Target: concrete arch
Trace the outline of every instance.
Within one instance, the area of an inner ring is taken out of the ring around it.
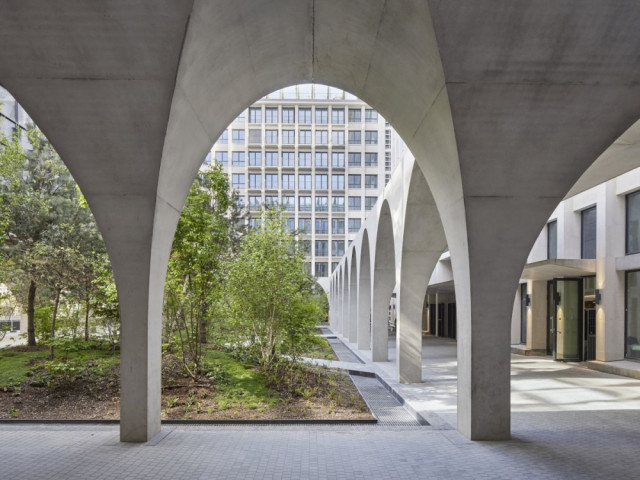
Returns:
[[[349,251],[348,256],[349,262],[347,263],[348,277],[348,299],[346,321],[346,326],[344,334],[348,339],[350,343],[355,343],[357,340],[357,322],[358,300],[358,271],[357,258],[355,246],[352,245]]]
[[[405,166],[410,173],[404,209],[402,248],[400,260],[400,277],[397,290],[397,344],[399,381],[409,383],[422,382],[422,316],[424,300],[430,277],[441,255],[446,248],[447,242],[438,211],[433,197],[418,164],[414,162]]]
[[[373,266],[372,299],[372,360],[377,361],[388,361],[388,325],[389,303],[396,284],[396,257],[394,235],[391,212],[388,202],[385,198],[380,207],[377,225]]]
[[[362,235],[359,251],[358,288],[357,331],[357,347],[361,350],[371,350],[371,344],[371,260],[368,231],[364,229]]]
[[[523,3],[503,0],[464,3],[431,0],[324,2],[290,0],[233,2],[198,0],[135,5],[98,2],[73,15],[25,2],[0,19],[7,44],[0,54],[0,79],[33,116],[68,165],[92,207],[113,262],[122,308],[122,439],[138,441],[150,438],[160,430],[160,317],[165,273],[173,234],[189,186],[206,151],[229,122],[253,100],[283,85],[317,81],[342,87],[366,101],[391,122],[414,153],[432,191],[448,240],[456,283],[459,326],[459,430],[474,440],[509,438],[509,322],[514,287],[530,248],[550,213],[594,159],[637,120],[640,105],[639,30],[640,6],[637,1],[587,2],[578,9],[572,1],[523,8]],[[46,20],[48,28],[24,28]],[[625,35],[610,35],[612,25]]]

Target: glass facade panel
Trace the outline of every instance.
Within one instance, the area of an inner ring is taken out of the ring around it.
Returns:
[[[596,213],[597,215],[596,207],[592,207],[581,212],[581,258],[586,259],[596,259]]]
[[[640,191],[627,195],[626,200],[626,254],[640,253]]]
[[[557,221],[552,221],[547,224],[547,259],[557,259]]]
[[[626,323],[625,346],[625,357],[632,359],[640,359],[640,271],[628,271],[626,274]]]

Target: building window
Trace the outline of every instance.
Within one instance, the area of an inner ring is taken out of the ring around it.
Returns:
[[[250,194],[249,199],[249,209],[252,211],[256,211],[261,209],[262,205],[262,197],[260,196],[251,196]]]
[[[344,240],[332,240],[331,249],[331,255],[334,256],[343,256],[345,251],[345,249]]]
[[[349,174],[348,177],[348,184],[349,188],[361,188],[361,175],[357,174]]]
[[[282,205],[285,209],[286,210],[284,211],[291,212],[295,211],[295,196],[283,196],[282,199]]]
[[[349,111],[349,122],[358,123],[362,122],[362,113],[361,109],[357,108],[359,109],[350,108]]]
[[[249,143],[252,144],[261,144],[262,142],[262,130],[260,129],[249,129]]]
[[[335,190],[344,190],[344,175],[340,174],[332,174],[332,189]]]
[[[369,108],[365,109],[365,122],[368,123],[373,123],[378,121],[378,112],[373,109]]]
[[[300,196],[299,198],[298,196],[299,207],[299,211],[305,211],[307,212],[312,211],[312,200],[310,196]]]
[[[295,144],[295,131],[293,130],[283,130],[282,133],[282,143],[285,145],[291,145]]]
[[[243,110],[238,116],[235,121],[240,123],[244,123],[246,120],[246,110]]]
[[[344,131],[334,131],[336,130],[332,131],[332,144],[335,145],[344,145]]]
[[[269,107],[265,107],[265,123],[269,123],[272,124],[278,123],[278,108]]]
[[[368,196],[366,197],[365,198],[365,210],[368,211],[372,209],[375,205],[377,200],[377,197],[372,197]]]
[[[268,207],[276,207],[278,204],[278,196],[276,195],[266,195],[265,198],[265,205]]]
[[[295,219],[291,218],[287,218],[286,221],[286,225],[287,231],[292,232],[295,230]]]
[[[223,166],[227,166],[228,164],[228,152],[224,151],[218,151],[215,153],[215,157],[218,163]]]
[[[547,259],[557,259],[557,221],[552,221],[547,224]]]
[[[385,152],[385,171],[390,172],[391,170],[391,153],[389,152]]]
[[[316,144],[319,145],[327,145],[328,143],[328,131],[326,130],[317,130],[316,133]]]
[[[339,263],[340,262],[332,262],[331,265],[332,272],[338,267]]]
[[[328,166],[328,153],[326,152],[316,152],[315,155],[315,166],[318,167],[323,168],[327,168]]]
[[[626,254],[640,253],[640,191],[627,195],[626,200]]]
[[[332,199],[332,211],[335,212],[344,212],[345,201],[344,196],[333,196]]]
[[[326,262],[315,262],[315,276],[318,277],[327,277],[328,275],[328,263]]]
[[[332,124],[344,124],[345,122],[345,112],[344,108],[336,109],[337,108],[332,108]]]
[[[265,177],[266,188],[269,189],[277,189],[278,187],[278,174],[266,174]]]
[[[376,145],[377,145],[378,141],[378,132],[376,131],[365,131],[365,144]]]
[[[298,155],[298,165],[301,167],[311,167],[312,163],[312,159],[311,152],[300,152]]]
[[[218,139],[216,143],[224,144],[228,144],[228,131],[226,130],[224,130]]]
[[[282,188],[288,190],[294,190],[295,188],[295,175],[293,174],[282,174]]]
[[[244,166],[245,164],[245,153],[243,152],[232,152],[232,165],[235,166]]]
[[[348,166],[351,167],[360,167],[361,165],[361,153],[349,153],[348,156]]]
[[[391,132],[388,128],[385,132],[385,147],[386,149],[390,149],[391,147]]]
[[[337,168],[344,168],[345,164],[344,166],[345,154],[342,152],[333,152],[332,155],[332,167]]]
[[[326,108],[316,108],[315,111],[315,120],[316,124],[328,124],[328,109]]]
[[[327,212],[328,210],[328,197],[326,196],[317,196],[315,197],[316,211],[319,212]]]
[[[357,218],[351,218],[349,219],[348,220],[348,225],[349,233],[355,233],[359,231],[361,227],[361,219]]]
[[[262,188],[262,175],[260,174],[249,174],[249,188],[252,189],[258,189]]]
[[[348,136],[349,144],[352,145],[360,145],[361,143],[361,131],[351,130],[348,132]]]
[[[285,167],[294,167],[295,165],[295,156],[294,152],[283,152],[282,155],[282,166]]]
[[[260,107],[253,107],[249,108],[249,123],[262,123],[262,108]]]
[[[282,107],[282,123],[288,124],[292,124],[295,123],[295,108]]]
[[[251,229],[259,227],[261,225],[262,221],[260,218],[250,218],[249,221],[249,228],[251,228]]]
[[[640,271],[628,271],[626,274],[626,289],[625,293],[626,315],[625,358],[640,359]]]
[[[326,174],[316,174],[315,177],[315,189],[318,190],[327,190],[328,188],[328,175]]]
[[[581,258],[586,259],[596,259],[596,207],[592,207],[581,212]]]
[[[376,175],[365,175],[365,188],[370,189],[374,189],[378,187],[378,176]]]
[[[385,186],[389,183],[390,179],[390,174],[386,173],[388,174],[385,174]]]
[[[357,196],[349,196],[348,199],[348,207],[350,211],[360,211],[361,209],[361,197]]]
[[[301,243],[301,247],[303,252],[306,256],[311,256],[311,241],[309,240],[303,240],[299,243]],[[308,265],[310,264],[305,264]]]
[[[250,151],[249,154],[249,166],[261,166],[262,164],[262,156],[261,152],[257,151]]]
[[[312,141],[312,134],[311,130],[300,130],[299,133],[299,143],[302,145],[311,145]]]
[[[312,115],[311,108],[299,108],[298,112],[299,118],[299,124],[311,124],[312,122]]]
[[[244,145],[244,130],[232,130],[231,135],[232,135],[231,139],[233,143],[239,143],[240,145]]]
[[[298,177],[298,188],[301,190],[310,190],[312,187],[312,178],[311,174],[299,174]]]
[[[328,234],[328,219],[324,218],[325,219],[316,219],[315,222],[315,233],[318,234]],[[318,254],[317,251],[316,249],[316,254]]]
[[[337,235],[342,235],[346,232],[344,230],[345,228],[345,220],[341,218],[342,219],[334,219],[336,218],[332,219],[332,234]]]
[[[326,240],[316,240],[315,243],[315,255],[318,256],[328,256],[328,241]]]
[[[236,173],[232,174],[232,187],[235,188],[240,189],[244,189],[245,187],[245,175],[243,174],[234,174]]]
[[[267,151],[266,153],[265,151],[265,164],[266,166],[270,166],[277,167],[278,165],[278,152],[271,151]]]
[[[310,234],[311,232],[311,219],[309,218],[299,218],[298,221],[298,229],[300,233],[305,234]]]
[[[277,144],[278,142],[278,131],[276,130],[266,130],[265,133],[265,143],[268,144]]]
[[[378,154],[376,153],[365,153],[365,167],[377,167],[378,165]]]

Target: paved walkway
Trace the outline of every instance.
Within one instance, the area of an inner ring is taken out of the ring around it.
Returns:
[[[413,406],[428,416],[431,426],[333,425],[246,426],[164,426],[160,435],[147,444],[120,444],[117,426],[0,425],[0,479],[155,479],[368,479],[467,479],[634,479],[640,477],[640,381],[593,371],[536,357],[512,357],[512,440],[505,442],[469,442],[455,431],[455,343],[449,340],[426,338],[424,352],[423,384],[392,386],[402,390]],[[357,352],[369,368],[393,378],[394,364],[367,363],[367,352]]]

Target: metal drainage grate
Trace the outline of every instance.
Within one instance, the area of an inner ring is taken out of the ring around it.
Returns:
[[[358,363],[364,364],[364,362],[349,349],[340,339],[336,338],[327,338],[327,340],[333,349],[339,360],[343,362]]]
[[[362,396],[372,412],[378,420],[378,425],[397,426],[420,426],[420,424],[376,378],[356,375],[351,375],[352,380],[360,392]]]

